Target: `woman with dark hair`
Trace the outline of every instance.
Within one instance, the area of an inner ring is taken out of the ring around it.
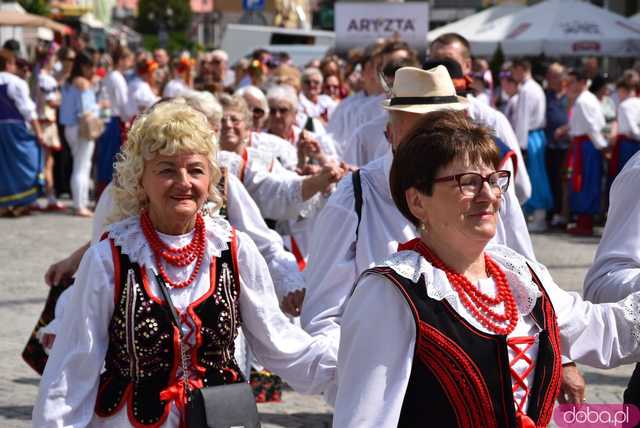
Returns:
[[[70,147],[73,159],[73,168],[71,178],[71,186],[74,214],[83,217],[89,217],[93,214],[89,209],[89,191],[91,163],[95,145],[95,141],[87,139],[80,135],[80,122],[82,117],[89,114],[98,115],[98,106],[95,93],[93,89],[91,80],[95,72],[95,64],[91,54],[87,52],[79,52],[76,57],[70,75],[62,87],[61,93],[62,95],[59,113],[59,121],[65,128],[65,137]]]
[[[546,268],[501,245],[489,244],[496,231],[497,212],[511,179],[509,171],[497,170],[500,156],[490,133],[458,112],[445,110],[426,114],[413,132],[398,147],[390,172],[391,193],[398,209],[418,229],[418,238],[400,245],[397,253],[360,277],[343,315],[338,360],[338,390],[333,427],[421,427],[427,422],[432,426],[536,427],[549,425],[560,384],[562,354],[582,364],[605,368],[640,360],[639,321],[636,314],[640,296],[637,292],[617,304],[594,305],[556,285]]]

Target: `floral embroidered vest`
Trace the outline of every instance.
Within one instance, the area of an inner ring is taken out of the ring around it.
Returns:
[[[366,272],[383,276],[396,286],[411,308],[416,324],[416,342],[412,368],[403,403],[398,427],[407,428],[430,426],[447,427],[517,427],[507,347],[506,336],[489,334],[479,330],[465,321],[445,300],[438,301],[428,296],[423,274],[417,283],[400,275],[389,267],[376,267]],[[542,293],[531,314],[542,330],[539,334],[539,348],[536,362],[533,386],[530,390],[527,414],[537,427],[545,427],[549,424],[560,384],[561,368],[561,357],[558,330],[554,309],[536,275],[531,270],[534,281]]]
[[[109,344],[105,360],[105,370],[101,375],[95,410],[97,415],[107,417],[119,412],[126,402],[130,422],[137,427],[156,427],[164,423],[170,411],[172,399],[180,400],[181,394],[169,394],[182,386],[179,331],[173,325],[165,302],[150,292],[149,282],[156,279],[147,277],[146,270],[131,261],[110,238],[114,265],[115,291],[115,308],[109,327]],[[210,269],[210,289],[179,314],[182,319],[189,318],[195,326],[183,341],[191,343],[185,348],[190,362],[190,382],[198,386],[212,386],[245,381],[234,358],[234,341],[241,322],[238,301],[240,293],[236,252],[236,236],[234,230],[228,250],[223,251],[220,257],[212,259]],[[171,399],[161,399],[162,392],[171,395]],[[183,403],[176,403],[180,409]]]

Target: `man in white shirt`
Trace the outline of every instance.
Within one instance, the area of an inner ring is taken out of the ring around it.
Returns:
[[[382,88],[376,74],[381,60],[381,44],[373,44],[366,47],[363,53],[360,63],[362,70],[362,80],[363,90],[348,97],[339,104],[329,122],[326,129],[338,143],[338,154],[341,156],[344,151],[344,144],[350,137],[355,128],[352,120],[356,113],[369,98],[377,96],[383,92]]]
[[[519,84],[518,97],[515,109],[513,126],[522,150],[526,150],[527,154],[526,162],[532,185],[532,192],[531,197],[524,205],[525,212],[532,214],[532,220],[528,229],[533,232],[541,232],[546,230],[546,210],[553,208],[553,200],[546,170],[545,159],[546,137],[544,131],[546,120],[546,99],[543,89],[531,76],[531,65],[528,60],[518,59],[513,62],[512,70],[512,77]]]
[[[113,70],[108,73],[103,82],[104,87],[111,111],[111,116],[103,134],[96,142],[97,160],[97,173],[96,196],[98,200],[101,193],[112,178],[113,168],[113,163],[122,143],[121,135],[123,126],[128,116],[127,110],[128,102],[128,87],[124,74],[133,64],[133,53],[126,48],[118,48],[113,54]]]
[[[597,303],[605,303],[617,301],[640,289],[640,200],[637,189],[640,182],[640,154],[636,153],[628,162],[614,181],[610,193],[610,203],[606,225],[594,259],[593,265],[588,272],[584,284],[584,298]],[[624,396],[624,402],[640,406],[640,365],[637,365]]]
[[[517,171],[514,180],[516,194],[521,204],[531,196],[531,185],[527,169],[517,139],[509,122],[503,114],[475,98],[470,92],[469,82],[467,78],[471,73],[471,55],[469,42],[463,37],[456,33],[445,33],[433,41],[430,47],[429,56],[431,60],[442,61],[448,69],[451,75],[458,94],[466,96],[470,103],[469,116],[478,121],[494,131],[496,135],[509,149],[515,153],[517,160]],[[449,60],[454,61],[458,67],[452,64],[446,65]],[[456,68],[455,74],[452,67]]]
[[[623,77],[617,82],[616,86],[618,97],[620,102],[617,113],[618,125],[616,142],[614,147],[609,171],[609,175],[615,177],[622,169],[627,162],[634,154],[640,150],[640,98],[638,98],[636,90],[637,83]]]
[[[569,98],[575,99],[569,121],[569,134],[571,138],[571,144],[569,149],[568,166],[571,176],[569,185],[570,203],[570,211],[577,216],[577,222],[575,226],[568,227],[567,231],[572,234],[582,236],[591,236],[593,232],[593,215],[600,213],[600,203],[602,172],[602,150],[606,148],[608,144],[602,132],[606,122],[600,103],[596,96],[588,90],[588,79],[581,71],[573,70],[568,73],[568,84],[567,91]]]
[[[385,156],[370,163],[359,171],[354,182],[354,176],[341,181],[336,191],[316,219],[312,235],[308,268],[304,271],[307,287],[307,294],[301,317],[302,326],[313,335],[324,335],[336,348],[339,342],[341,315],[354,282],[360,273],[384,259],[397,250],[397,244],[416,238],[416,230],[398,211],[391,197],[388,179],[392,156],[391,150]],[[392,99],[385,102],[390,113],[389,138],[392,145],[398,145],[424,114],[437,109],[448,108],[462,109],[468,106],[468,100],[455,96],[455,90],[445,66],[426,71],[409,67],[402,68],[396,72]],[[505,243],[530,258],[534,257],[531,247],[522,246],[515,236],[515,229],[512,223],[514,213],[522,216],[515,194],[511,190],[509,198],[505,196],[500,213],[501,221],[498,242]],[[447,104],[433,104],[434,96],[446,96]],[[327,400],[332,403],[335,391],[327,391]],[[409,96],[413,104],[403,101]]]

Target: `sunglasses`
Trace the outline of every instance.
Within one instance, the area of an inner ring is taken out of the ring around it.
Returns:
[[[265,114],[265,110],[261,109],[263,108],[256,107],[252,109],[252,111],[254,116],[262,116]]]
[[[284,108],[271,108],[270,106],[270,113],[271,115],[275,115],[277,113],[283,115],[291,111],[291,109],[283,107]]]

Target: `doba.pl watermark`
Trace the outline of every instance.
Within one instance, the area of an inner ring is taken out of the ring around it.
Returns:
[[[626,404],[596,404],[586,403],[581,405],[567,404],[562,404],[558,405],[554,412],[554,421],[559,428],[600,428],[613,427],[618,428],[633,427],[640,422],[640,409],[634,405]]]

